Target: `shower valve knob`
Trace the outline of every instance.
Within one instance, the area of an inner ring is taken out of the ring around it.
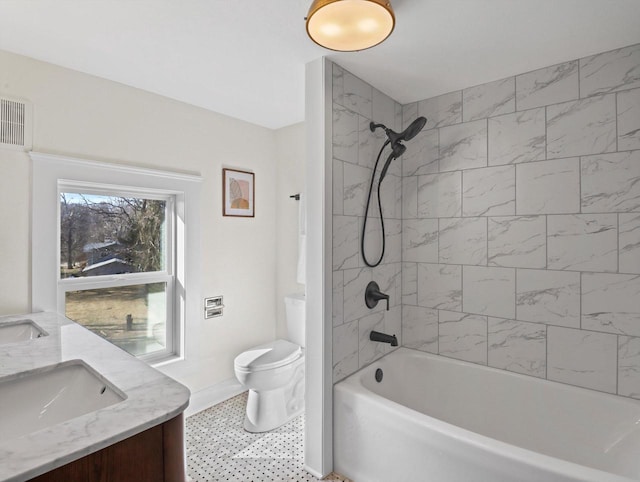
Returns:
[[[385,310],[389,311],[389,295],[381,292],[379,286],[375,281],[371,281],[367,286],[365,292],[365,301],[366,305],[369,309],[373,309],[377,305],[379,300],[386,300],[387,305]]]

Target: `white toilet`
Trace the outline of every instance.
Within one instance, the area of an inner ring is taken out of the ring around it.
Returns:
[[[286,318],[289,341],[281,339],[252,348],[238,355],[234,361],[235,376],[249,391],[244,427],[248,432],[263,432],[272,430],[286,423],[304,411],[304,358],[305,332],[305,299],[303,293],[285,296]]]

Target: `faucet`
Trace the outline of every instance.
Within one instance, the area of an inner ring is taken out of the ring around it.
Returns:
[[[391,346],[398,346],[398,342],[395,335],[391,335],[371,330],[369,340],[374,341],[386,343],[390,343]]]
[[[365,292],[365,303],[368,308],[373,309],[377,305],[378,301],[383,299],[386,300],[386,310],[389,311],[389,295],[381,292],[379,286],[375,281],[371,281],[367,286]]]

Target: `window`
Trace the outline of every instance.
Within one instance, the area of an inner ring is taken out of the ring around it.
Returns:
[[[172,331],[174,287],[173,251],[174,197],[163,193],[138,194],[73,184],[59,183],[59,224],[60,240],[58,289],[65,315],[132,354],[141,357],[158,358],[174,352]]]
[[[200,177],[31,153],[33,161],[33,193],[32,294],[34,311],[44,310],[57,311],[132,354],[154,364],[184,357],[184,325],[188,316],[197,316],[200,298],[197,261],[199,257],[198,206]]]

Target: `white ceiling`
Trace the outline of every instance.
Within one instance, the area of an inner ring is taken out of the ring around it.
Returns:
[[[384,44],[364,52],[336,54],[318,47],[306,37],[303,19],[312,0],[0,0],[0,48],[147,90],[266,127],[277,128],[304,120],[304,64],[325,54],[402,104],[572,59],[640,42],[640,0],[392,0],[397,20],[395,32]]]

